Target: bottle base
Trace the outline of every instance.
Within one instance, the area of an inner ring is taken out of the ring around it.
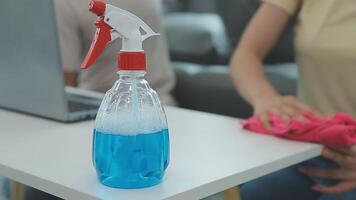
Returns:
[[[99,179],[100,183],[104,185],[112,188],[127,189],[136,189],[150,187],[160,184],[163,181],[160,179],[153,179],[139,182],[135,181],[124,181],[121,179],[120,179],[113,177],[107,177],[109,178]]]

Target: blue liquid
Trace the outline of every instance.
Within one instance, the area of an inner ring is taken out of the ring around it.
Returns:
[[[161,183],[166,169],[169,163],[169,139],[168,130],[166,129],[159,132],[146,134],[140,134],[133,136],[105,133],[95,130],[94,129],[93,148],[93,162],[97,172],[98,177],[101,183],[110,187],[130,189],[128,188],[140,188],[152,186]]]

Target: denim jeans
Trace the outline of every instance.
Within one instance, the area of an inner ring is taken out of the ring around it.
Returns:
[[[336,180],[332,180],[317,178],[312,178],[305,175],[299,172],[297,168],[300,165],[322,168],[333,168],[337,165],[321,157],[318,157],[302,163],[276,172],[257,179],[247,183],[241,186],[241,194],[242,200],[356,200],[356,189],[341,194],[335,195],[330,195],[322,194],[311,189],[314,184],[334,185],[338,182]]]
[[[9,200],[10,198],[10,180],[3,177],[0,177],[0,199],[3,200]]]

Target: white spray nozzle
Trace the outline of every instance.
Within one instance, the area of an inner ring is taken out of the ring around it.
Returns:
[[[122,50],[127,51],[135,51],[142,50],[142,42],[146,39],[153,36],[159,35],[159,33],[155,33],[145,22],[135,15],[125,10],[115,7],[111,5],[107,4],[106,8],[104,21],[113,28],[112,35],[112,41],[120,37],[123,39],[122,46],[123,44]],[[142,35],[140,29],[141,29],[146,33]]]
[[[95,61],[103,51],[106,46],[109,42],[113,41],[118,38],[122,38],[122,51],[133,52],[138,52],[143,50],[142,44],[144,40],[150,37],[159,35],[159,33],[155,33],[145,22],[135,15],[125,10],[116,7],[99,0],[92,0],[88,9],[93,12],[99,16],[99,18],[96,23],[97,31],[94,39],[90,49],[82,65],[82,68],[89,68]],[[141,33],[141,29],[143,30],[144,34]]]

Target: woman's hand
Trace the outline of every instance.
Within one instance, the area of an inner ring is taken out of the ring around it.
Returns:
[[[253,103],[254,111],[254,115],[260,119],[266,129],[271,129],[271,126],[269,122],[269,114],[275,114],[280,115],[285,122],[289,122],[291,119],[296,118],[304,120],[303,113],[315,114],[316,112],[310,107],[304,104],[299,101],[293,96],[287,96],[274,95],[270,96],[259,98]]]
[[[341,167],[333,169],[322,169],[307,167],[300,167],[301,172],[313,177],[317,177],[329,179],[333,179],[340,180],[340,182],[334,186],[318,185],[313,186],[313,190],[319,191],[319,192],[327,194],[336,194],[346,192],[353,189],[356,189],[356,145],[348,149],[339,149],[323,148],[322,156],[336,163]]]
[[[64,71],[64,79],[65,83],[67,86],[76,87],[77,85],[77,79],[78,73],[73,71]]]

